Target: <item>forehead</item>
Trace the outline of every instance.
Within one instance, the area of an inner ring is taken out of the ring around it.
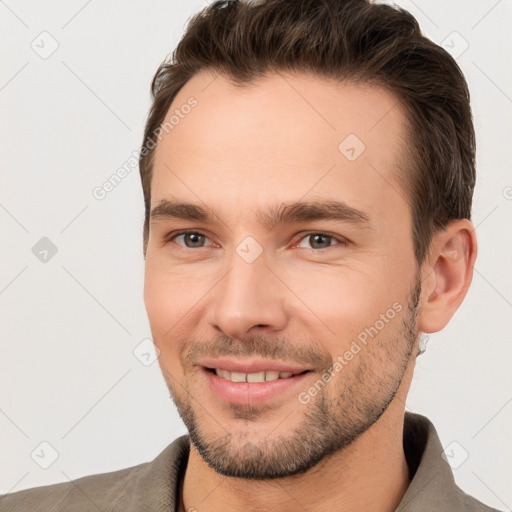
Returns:
[[[308,194],[336,196],[362,209],[371,205],[376,215],[383,206],[406,201],[398,180],[400,161],[406,147],[406,120],[397,98],[382,88],[365,84],[336,83],[327,79],[300,74],[274,73],[241,88],[234,85],[224,76],[204,71],[195,76],[179,91],[164,120],[172,120],[158,143],[155,153],[152,184],[152,206],[171,195],[203,201],[213,208],[223,209],[228,204],[241,205],[250,201],[252,205],[298,199]]]

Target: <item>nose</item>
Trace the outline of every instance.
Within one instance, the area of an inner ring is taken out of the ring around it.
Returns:
[[[212,291],[210,305],[209,323],[218,331],[230,337],[240,339],[257,331],[272,332],[281,331],[286,326],[288,319],[285,302],[286,298],[286,289],[272,270],[268,267],[265,259],[262,255],[252,262],[248,263],[235,253],[231,259],[229,271]]]

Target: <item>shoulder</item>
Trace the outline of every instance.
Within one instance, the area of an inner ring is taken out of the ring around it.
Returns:
[[[444,455],[444,450],[435,427],[429,419],[421,415],[407,412],[404,419],[404,451],[410,471],[411,482],[396,512],[417,512],[421,511],[436,512],[500,512],[485,505],[459,488],[456,484],[452,470]]]
[[[460,494],[460,499],[462,503],[462,507],[464,511],[469,512],[503,512],[497,509],[493,508],[486,505],[475,498],[467,494],[459,488]]]
[[[0,496],[0,512],[34,512],[38,511],[51,512],[80,512],[101,510],[103,512],[142,510],[152,511],[167,510],[174,500],[179,474],[188,456],[188,443],[187,436],[181,436],[164,449],[153,461],[111,472],[86,476],[70,481],[18,491]]]
[[[113,493],[134,481],[149,463],[145,463],[138,466],[112,472],[87,476],[70,481],[28,489],[0,496],[0,511],[5,512],[18,512],[42,510],[51,511],[70,510],[91,510],[97,506],[101,511],[104,501]]]

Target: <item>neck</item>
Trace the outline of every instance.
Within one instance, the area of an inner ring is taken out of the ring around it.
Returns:
[[[226,477],[217,473],[206,464],[192,444],[188,463],[180,494],[180,512],[192,510],[213,512],[256,511],[296,512],[298,508],[310,511],[337,511],[350,512],[364,510],[391,512],[397,508],[409,484],[409,472],[403,449],[403,430],[404,410],[402,398],[398,395],[378,421],[348,447],[325,458],[307,472],[289,477],[260,481]]]

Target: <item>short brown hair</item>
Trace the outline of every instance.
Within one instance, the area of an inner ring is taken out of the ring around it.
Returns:
[[[175,96],[188,80],[201,70],[211,70],[227,77],[236,85],[247,85],[273,71],[303,72],[337,80],[373,84],[383,87],[392,93],[403,106],[408,119],[410,145],[407,176],[402,179],[412,211],[412,234],[417,262],[421,264],[427,255],[433,234],[453,219],[471,218],[471,206],[475,180],[475,138],[467,84],[458,64],[446,51],[422,35],[417,20],[405,10],[383,4],[373,4],[366,0],[247,0],[215,2],[190,19],[183,37],[174,51],[159,67],[153,79],[151,88],[153,101],[145,129],[143,147],[139,162],[145,203],[144,256],[148,244],[152,167],[157,129],[161,126]]]

